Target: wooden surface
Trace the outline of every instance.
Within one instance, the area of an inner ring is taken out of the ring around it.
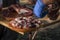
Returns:
[[[13,31],[15,31],[23,35],[24,35],[24,33],[32,31],[36,29],[37,28],[33,28],[21,29],[15,28],[9,25],[9,22],[5,21],[0,21],[0,24],[12,30]]]
[[[12,30],[13,31],[15,31],[19,33],[24,35],[25,32],[29,32],[35,30],[36,30],[36,28],[24,29],[13,28],[13,27],[9,25],[9,21],[8,21],[4,19],[2,20],[0,20],[0,24]],[[58,20],[60,20],[60,15],[57,20],[50,20],[46,15],[45,17],[40,19],[41,20],[46,20],[49,24],[54,22]],[[1,18],[0,17],[0,19],[1,19]]]

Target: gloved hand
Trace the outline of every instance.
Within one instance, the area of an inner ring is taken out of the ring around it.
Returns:
[[[36,16],[39,18],[42,18],[48,13],[44,12],[43,14],[44,9],[46,6],[43,2],[42,0],[37,0],[36,4],[34,8],[33,12],[35,15]]]

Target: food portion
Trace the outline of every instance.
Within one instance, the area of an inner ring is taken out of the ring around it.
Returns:
[[[22,16],[26,16],[24,17],[28,16],[32,16],[32,10],[26,7],[18,5],[19,4],[17,4],[9,6],[7,9],[2,10],[3,17],[10,19],[8,18],[14,18]]]
[[[23,16],[27,17],[28,16],[32,16],[33,14],[32,15],[32,10],[31,10],[27,8],[22,8],[17,12],[19,16]]]
[[[58,18],[59,14],[58,12],[59,8],[58,4],[56,3],[54,4],[47,5],[49,6],[48,10],[49,8],[49,12],[47,16],[48,16],[50,20],[56,20]]]
[[[41,22],[39,19],[37,19],[30,17],[20,17],[16,18],[13,20],[9,22],[11,23],[9,23],[12,27],[16,28],[20,29],[18,28],[23,29],[32,28],[36,28],[40,26]]]

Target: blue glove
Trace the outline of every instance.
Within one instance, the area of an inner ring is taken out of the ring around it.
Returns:
[[[45,7],[47,6],[41,1],[43,0],[37,0],[36,4],[34,8],[33,12],[35,15],[36,16],[39,18],[43,18],[48,12],[49,11],[43,12]]]

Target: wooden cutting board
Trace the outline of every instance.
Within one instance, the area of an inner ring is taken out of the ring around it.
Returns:
[[[36,30],[36,28],[30,28],[24,29],[20,29],[13,27],[10,25],[9,26],[9,22],[5,21],[0,21],[0,24],[12,30],[13,31],[17,32],[23,35],[24,35],[24,33]]]

